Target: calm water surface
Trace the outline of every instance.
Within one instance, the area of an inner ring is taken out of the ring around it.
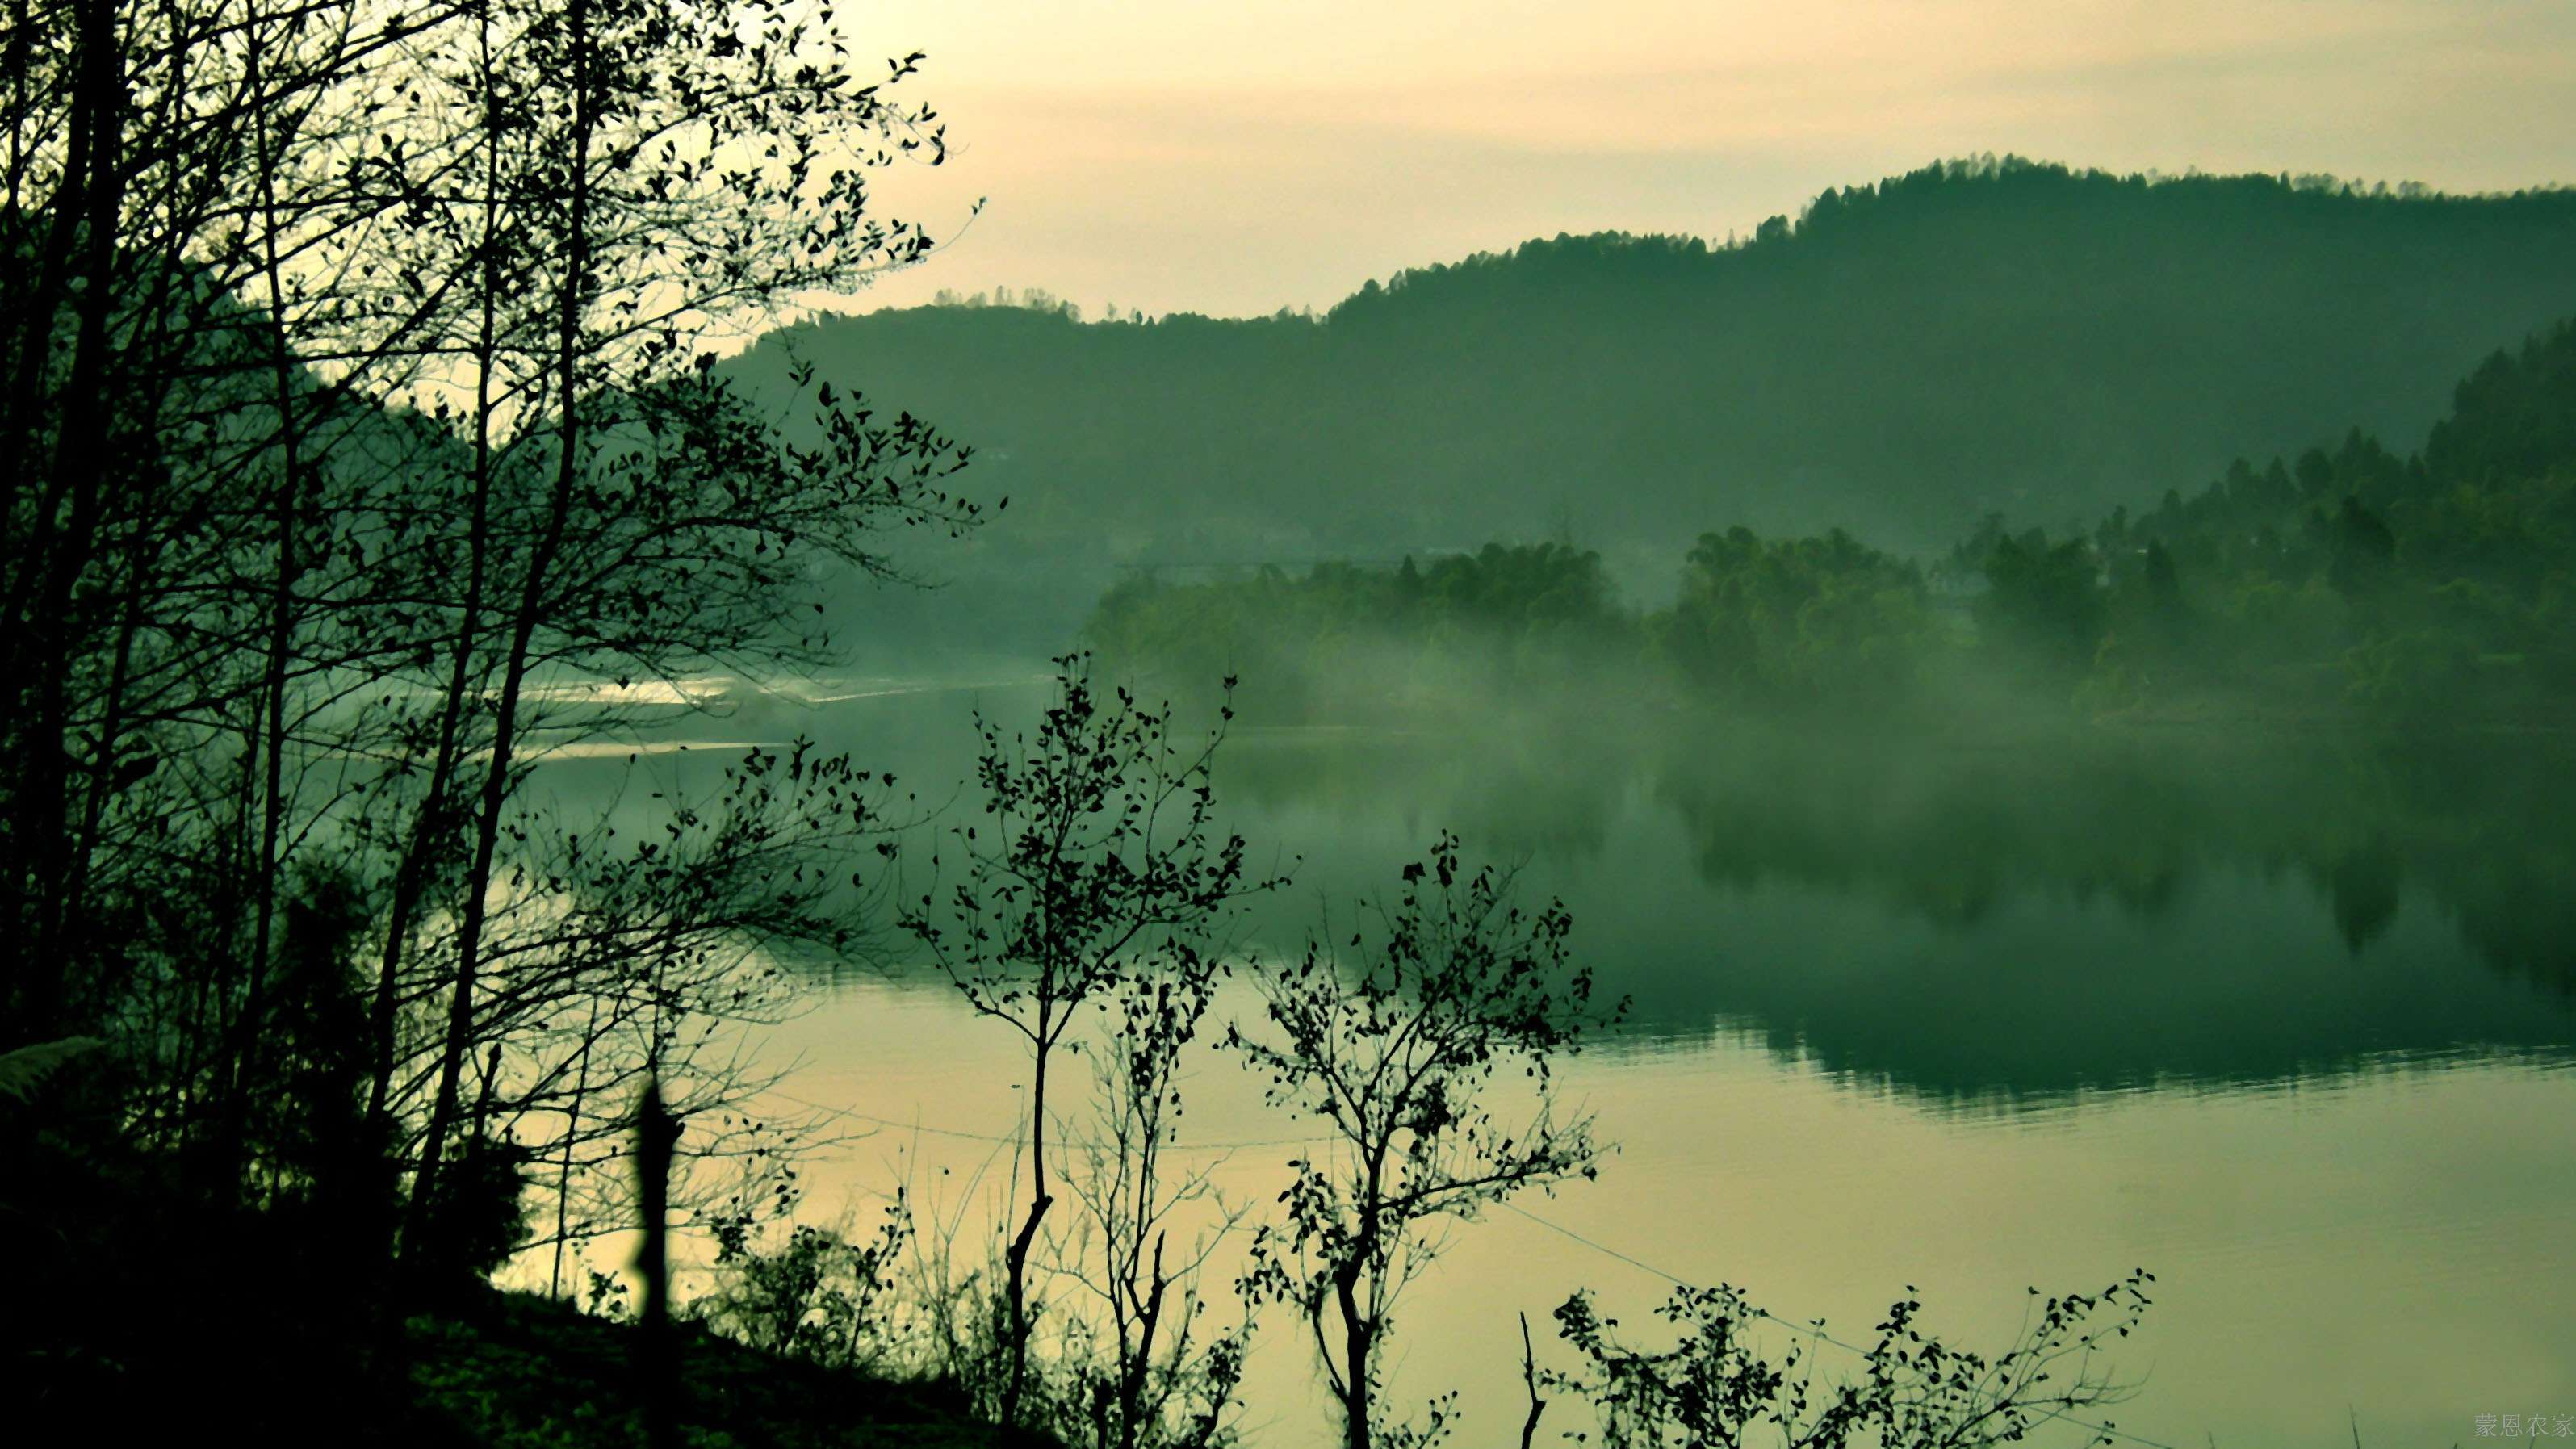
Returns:
[[[2350,1444],[2443,1445],[2477,1438],[2476,1415],[2576,1415],[2576,834],[2566,760],[2526,738],[2393,752],[2322,739],[2225,748],[2190,738],[2033,737],[2008,746],[1727,738],[1674,725],[1655,737],[1497,728],[1434,736],[1369,729],[1243,729],[1220,756],[1219,796],[1259,862],[1298,856],[1296,887],[1247,926],[1247,950],[1293,948],[1320,900],[1380,888],[1445,825],[1572,907],[1578,947],[1610,991],[1634,997],[1633,1023],[1564,1078],[1620,1147],[1599,1178],[1465,1228],[1398,1310],[1396,1401],[1462,1390],[1465,1445],[1511,1441],[1520,1416],[1518,1312],[1551,1338],[1550,1310],[1581,1286],[1642,1329],[1668,1275],[1736,1285],[1771,1310],[1864,1342],[1884,1305],[1916,1284],[1934,1326],[1995,1347],[2021,1323],[2025,1290],[2095,1289],[2140,1266],[2157,1273],[2161,1295],[2120,1369],[2143,1389],[2108,1417],[2164,1445]],[[801,1100],[887,1122],[813,1174],[811,1205],[825,1217],[903,1182],[971,1239],[1000,1206],[1022,1076],[1008,1031],[970,1017],[941,984],[896,974],[855,977],[765,1043]],[[712,740],[809,731],[944,799],[964,772],[966,710],[1029,711],[1034,689],[999,687],[859,697],[706,727]],[[1191,1082],[1184,1136],[1232,1199],[1266,1206],[1304,1124],[1264,1109],[1251,1082],[1211,1055]],[[1257,1346],[1250,1392],[1257,1443],[1302,1446],[1328,1439],[1304,1341],[1274,1309]],[[1561,1405],[1543,1434],[1579,1426]]]

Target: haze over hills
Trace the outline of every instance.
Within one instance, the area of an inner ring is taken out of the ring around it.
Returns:
[[[1678,539],[1743,522],[1767,534],[1846,527],[1877,544],[1919,554],[1947,547],[1991,511],[2054,527],[2201,486],[2235,456],[2291,453],[2356,426],[2404,446],[2425,434],[2463,373],[2576,307],[2576,191],[2466,197],[2262,176],[2150,178],[1990,160],[1948,163],[1818,197],[1797,221],[1777,217],[1743,242],[1613,234],[1552,239],[1374,282],[1321,316],[1083,320],[1063,306],[939,306],[827,319],[768,335],[735,364],[756,382],[800,357],[884,407],[919,413],[982,449],[973,492],[1011,495],[1010,514],[973,552],[1100,576],[1111,566],[1376,557],[1570,529],[1637,583],[1660,587]],[[987,565],[956,559],[932,568],[983,575]]]

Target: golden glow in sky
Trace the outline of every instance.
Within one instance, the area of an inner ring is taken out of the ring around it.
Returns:
[[[2576,5],[2557,0],[1725,0],[1537,4],[1524,0],[1223,0],[943,0],[854,18],[862,43],[929,54],[910,92],[944,111],[956,153],[944,169],[887,175],[883,203],[956,242],[917,271],[884,280],[861,305],[916,304],[938,288],[1042,287],[1082,305],[1241,314],[1333,302],[1372,276],[1563,231],[1745,232],[1827,187],[1872,180],[1944,157],[2003,152],[2118,170],[2315,172],[2479,191],[2576,180]],[[962,235],[958,223],[978,195],[990,206]]]

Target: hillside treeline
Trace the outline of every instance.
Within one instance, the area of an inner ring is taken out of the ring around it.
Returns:
[[[1701,535],[1682,559],[1674,602],[1645,610],[1622,604],[1598,553],[1564,542],[1501,545],[1378,569],[1343,565],[1191,581],[1138,572],[1103,598],[1088,628],[1106,654],[1130,667],[1181,677],[1239,669],[1284,712],[1366,712],[1621,691],[1638,700],[1826,713],[1961,710],[2005,698],[2074,703],[2088,713],[2231,718],[2348,715],[2406,726],[2545,722],[2576,669],[2576,324],[2561,324],[2477,366],[2418,452],[2400,455],[2360,430],[2259,466],[2241,457],[2205,486],[2137,512],[2120,505],[2090,528],[2019,527],[1997,512],[1926,567],[1834,529],[1818,536],[1764,538],[1743,525]]]
[[[1569,512],[1621,574],[1670,568],[1667,541],[1723,519],[1774,537],[1842,528],[1908,554],[1943,549],[1995,511],[2055,528],[2145,498],[2233,453],[2288,454],[2357,426],[2378,437],[2420,437],[2455,379],[2497,344],[2576,309],[2576,193],[2452,197],[2268,176],[2149,178],[1992,160],[1954,162],[1818,196],[1804,212],[1727,243],[1672,236],[1563,236],[1373,282],[1326,313],[1225,321],[1183,314],[1082,323],[1062,304],[929,307],[824,321],[767,337],[739,364],[749,380],[775,378],[798,356],[978,439],[995,487],[1014,496],[1013,567],[1383,559],[1545,534]]]

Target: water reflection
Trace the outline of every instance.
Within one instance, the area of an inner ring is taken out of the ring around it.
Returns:
[[[1672,722],[1649,729],[1510,722],[1440,732],[1270,727],[1247,722],[1221,757],[1219,803],[1261,867],[1295,866],[1297,888],[1267,903],[1251,930],[1256,948],[1294,949],[1321,898],[1379,890],[1443,826],[1488,856],[1522,861],[1529,889],[1563,896],[1605,989],[1635,998],[1630,1051],[1661,1039],[1750,1034],[1776,1055],[1941,1102],[2046,1101],[2093,1087],[2266,1081],[2353,1073],[2376,1061],[2482,1054],[2564,1061],[2576,1037],[2576,778],[2566,744],[2533,736],[2398,745],[2327,736],[2236,743],[2194,734],[2031,729],[2007,743],[1850,737]],[[925,810],[945,806],[968,769],[968,714],[1034,710],[1039,691],[1018,681],[932,688],[875,680],[816,683],[814,704],[753,700],[764,733],[806,733],[892,772]],[[739,739],[745,718],[714,725]]]
[[[1631,993],[1647,1036],[1751,1032],[1776,1053],[1941,1100],[2046,1099],[2088,1087],[2167,1083],[2244,1083],[2353,1072],[2376,1060],[2487,1053],[2564,1059],[2576,1028],[2576,841],[2563,751],[2554,746],[2398,748],[2312,740],[2243,747],[2181,737],[2043,736],[2006,748],[1738,734],[1631,746],[1519,734],[1484,742],[1399,735],[1247,739],[1229,765],[1244,830],[1331,840],[1331,875],[1355,883],[1394,860],[1428,822],[1451,822],[1490,851],[1526,854],[1533,884],[1568,898],[1586,951],[1611,987]]]
[[[1575,909],[1577,943],[1608,989],[1635,997],[1635,1028],[1568,1074],[1622,1148],[1599,1185],[1528,1204],[1551,1222],[1678,1275],[1745,1284],[1767,1302],[1861,1327],[1907,1282],[1969,1335],[2010,1333],[2025,1282],[2067,1287],[2150,1265],[2168,1290],[2134,1351],[2151,1387],[2120,1423],[2165,1443],[2348,1442],[2347,1404],[2376,1443],[2452,1443],[2481,1411],[2571,1403],[2568,1204],[2576,1190],[2575,837],[2564,748],[2520,739],[2402,750],[2320,738],[2226,745],[2192,737],[2040,732],[2010,744],[1828,740],[1744,731],[1504,727],[1433,733],[1255,727],[1226,747],[1219,799],[1259,863],[1298,854],[1298,888],[1266,903],[1248,945],[1292,948],[1323,897],[1381,888],[1444,825]],[[1011,1043],[962,1011],[946,986],[888,964],[769,1044],[813,1063],[794,1088],[808,1100],[932,1130],[890,1128],[814,1178],[818,1194],[862,1195],[914,1177],[934,1201],[999,1203],[988,1174],[1021,1105]],[[1642,1318],[1661,1283],[1538,1225],[1500,1214],[1468,1231],[1407,1307],[1400,1393],[1464,1389],[1475,1436],[1517,1425],[1517,1312],[1537,1320],[1577,1285]],[[967,710],[1029,711],[1037,693],[1018,687],[875,695],[760,720],[763,733],[812,733],[942,800],[968,769]],[[1275,1327],[1254,1352],[1255,1438],[1288,1446],[1324,1442],[1304,1347]],[[1263,1111],[1242,1075],[1212,1061],[1190,1083],[1193,1140],[1266,1142],[1297,1129]],[[1257,1203],[1279,1188],[1278,1147],[1227,1156],[1227,1189]],[[609,774],[601,761],[558,767],[572,793]],[[681,773],[715,761],[661,756]]]

